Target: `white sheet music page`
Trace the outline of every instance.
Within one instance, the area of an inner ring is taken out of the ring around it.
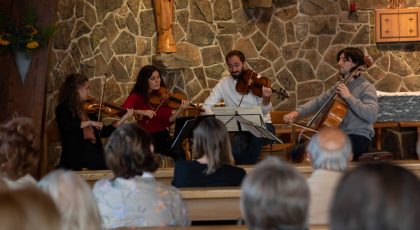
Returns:
[[[261,107],[259,106],[254,106],[252,107],[215,107],[214,106],[213,111],[217,119],[221,120],[226,126],[228,131],[239,131],[238,127],[238,123],[236,119],[234,118],[236,113],[236,112],[243,118],[253,123],[258,126],[263,127],[263,123],[262,116],[263,116]],[[241,126],[241,130],[244,131],[250,131],[245,126]]]

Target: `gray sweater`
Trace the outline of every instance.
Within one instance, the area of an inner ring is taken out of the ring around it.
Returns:
[[[339,127],[341,129],[347,134],[354,134],[364,136],[371,140],[374,135],[373,123],[376,123],[378,112],[378,101],[375,87],[363,77],[359,77],[348,83],[347,83],[351,96],[345,99],[349,108],[347,113]],[[298,107],[296,110],[299,114],[299,117],[305,116],[311,113],[318,111],[325,102],[335,91],[336,87],[334,86],[316,98]]]

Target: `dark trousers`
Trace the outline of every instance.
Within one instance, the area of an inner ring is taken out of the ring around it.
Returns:
[[[255,164],[259,157],[261,151],[262,145],[262,140],[249,132],[241,131],[243,132],[237,132],[233,134],[232,143],[232,150],[235,161],[235,164],[239,165],[246,164]]]
[[[171,142],[171,138],[169,133],[167,129],[158,132],[152,133],[151,134],[153,141],[154,147],[154,151],[155,153],[159,153],[164,155],[168,155]]]
[[[235,164],[239,165],[246,164],[254,164],[258,161],[261,151],[263,144],[269,144],[271,141],[259,138],[255,136],[249,132],[236,132],[231,139],[232,141],[232,152],[235,160]],[[270,123],[266,123],[266,127],[270,132],[274,133],[274,126]]]
[[[348,135],[351,141],[353,153],[353,161],[358,161],[360,156],[364,153],[367,153],[369,150],[370,143],[371,141],[367,138],[363,136],[352,134],[350,134]]]

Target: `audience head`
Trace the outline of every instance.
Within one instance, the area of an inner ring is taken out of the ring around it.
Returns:
[[[159,167],[153,156],[153,148],[151,136],[144,130],[134,123],[130,123],[128,124],[123,124],[112,133],[105,148],[105,156],[107,165],[113,172],[116,177],[130,178],[137,175],[140,176],[145,172],[154,172]]]
[[[160,87],[164,87],[164,83],[162,79],[161,80],[161,75],[160,70],[156,67],[152,65],[146,65],[139,71],[136,82],[131,92],[132,93],[136,93],[142,96],[146,102],[148,102],[150,97],[150,93],[152,90],[156,90],[160,88]]]
[[[352,149],[351,142],[347,135],[337,128],[326,127],[322,129],[316,134],[312,137],[306,149],[307,153],[308,153],[312,163],[313,169],[322,169],[332,171],[338,171],[342,172],[346,170],[348,166],[348,164],[352,157]]]
[[[12,180],[16,180],[29,173],[33,172],[38,162],[39,154],[36,145],[36,135],[30,118],[20,117],[11,120],[5,123],[0,126],[0,173],[4,176]]]
[[[418,134],[417,146],[416,149],[419,161],[420,159],[420,134]]]
[[[50,195],[61,213],[63,230],[90,230],[101,229],[101,218],[95,201],[93,197],[91,189],[87,183],[72,171],[56,170],[43,177],[38,184],[40,188]]]
[[[4,191],[0,193],[0,230],[29,230],[33,229],[54,230],[61,229],[60,215],[54,203],[50,197],[35,187],[26,187],[26,188],[10,191]]]
[[[282,162],[278,158],[270,157],[257,164],[254,168],[246,177],[242,184],[241,191],[241,210],[249,229],[306,229],[307,225],[309,198],[309,189],[304,176],[291,166]]]
[[[398,229],[411,230],[418,229],[420,225],[420,186],[419,178],[405,168],[387,163],[365,163],[346,173],[338,185],[330,213],[330,229],[335,230],[354,230],[358,229],[373,230],[379,229],[384,230]]]
[[[73,114],[79,116],[82,112],[82,102],[88,99],[89,93],[89,80],[84,74],[78,73],[76,74],[72,74],[67,76],[59,91],[59,103],[63,103],[63,102],[67,103],[68,107]]]
[[[197,159],[204,157],[207,157],[208,163],[206,174],[210,174],[214,172],[224,163],[229,164],[233,164],[233,158],[232,156],[230,139],[225,125],[219,120],[213,117],[209,117],[202,120],[193,132],[193,146],[192,148],[193,156]]]

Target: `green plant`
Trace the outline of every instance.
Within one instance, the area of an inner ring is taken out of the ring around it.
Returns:
[[[43,28],[36,26],[37,20],[37,16],[34,9],[32,7],[28,7],[21,21],[22,22],[8,22],[9,17],[5,12],[0,12],[0,53],[7,51],[20,51],[28,53],[32,52],[38,48],[42,47],[48,44],[49,38],[51,37],[55,30],[54,26],[48,26]]]

